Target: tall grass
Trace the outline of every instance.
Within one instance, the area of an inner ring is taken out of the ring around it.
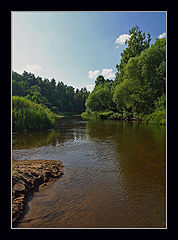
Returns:
[[[24,97],[14,96],[12,98],[12,130],[14,131],[35,130],[41,130],[51,128],[55,126],[55,122],[59,117],[59,115],[55,114],[48,109],[48,108],[36,103],[31,101]]]
[[[166,123],[166,110],[164,109],[162,110],[157,110],[151,114],[144,116],[144,122],[148,123],[161,124],[165,125]]]

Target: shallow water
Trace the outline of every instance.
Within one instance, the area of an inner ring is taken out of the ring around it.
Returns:
[[[18,160],[29,159],[40,159],[59,160],[63,162],[64,166],[64,176],[49,187],[39,192],[35,192],[33,197],[28,206],[28,210],[18,227],[23,228],[162,228],[166,227],[166,130],[165,126],[146,126],[141,123],[131,123],[112,121],[89,121],[83,120],[79,117],[69,117],[61,120],[60,129],[54,130],[22,134],[13,134],[13,157]]]

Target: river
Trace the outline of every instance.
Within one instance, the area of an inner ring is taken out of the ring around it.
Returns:
[[[77,117],[67,117],[62,119],[59,129],[36,132],[13,134],[13,148],[12,153],[14,158],[18,160],[44,159],[51,160],[59,160],[63,162],[64,166],[64,175],[53,184],[47,188],[33,194],[33,198],[29,200],[25,215],[18,227],[21,228],[166,228],[166,126],[149,126],[142,123],[110,121],[88,121],[76,116]]]

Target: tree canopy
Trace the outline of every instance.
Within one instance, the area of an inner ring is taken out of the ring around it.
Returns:
[[[35,77],[35,75],[31,73],[24,71],[22,75],[17,73],[13,71],[12,74],[12,96],[21,96],[25,97],[30,100],[48,107],[52,111],[56,113],[65,112],[71,112],[82,113],[85,109],[85,102],[89,94],[86,88],[76,89],[76,90],[71,86],[65,85],[62,81],[56,83],[56,80],[54,78],[50,80],[46,78],[43,81],[41,77]]]
[[[145,119],[149,115],[155,116],[159,111],[159,120],[161,122],[165,122],[166,110],[165,100],[166,92],[166,38],[158,39],[150,47],[150,42],[151,40],[149,32],[146,39],[146,35],[137,25],[129,31],[131,37],[126,41],[127,47],[121,55],[121,61],[117,68],[116,78],[113,80],[106,81],[102,75],[98,76],[95,82],[95,87],[86,101],[86,114],[82,116],[86,116],[92,112],[99,112],[94,116],[101,116],[101,112],[113,111],[113,115],[109,114],[108,116],[118,116]],[[163,121],[160,118],[164,118]]]
[[[116,67],[118,71],[116,76],[118,81],[122,81],[122,76],[123,70],[125,66],[128,62],[131,57],[135,57],[140,55],[142,51],[147,50],[145,49],[149,48],[150,42],[151,40],[149,32],[146,39],[146,35],[145,32],[142,31],[141,28],[136,25],[129,30],[129,39],[127,39],[125,43],[127,46],[127,47],[121,54],[121,61],[119,65],[116,64]]]

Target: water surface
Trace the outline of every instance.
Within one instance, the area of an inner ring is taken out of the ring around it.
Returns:
[[[83,120],[79,117],[69,117],[61,120],[61,124],[59,129],[39,132],[33,132],[24,134],[13,134],[13,157],[18,160],[45,159],[62,161],[64,165],[64,176],[58,180],[48,188],[35,193],[28,205],[28,210],[22,221],[18,226],[22,228],[162,228],[166,227],[166,130],[165,126],[146,126],[141,123],[131,123],[112,121],[89,121]]]

